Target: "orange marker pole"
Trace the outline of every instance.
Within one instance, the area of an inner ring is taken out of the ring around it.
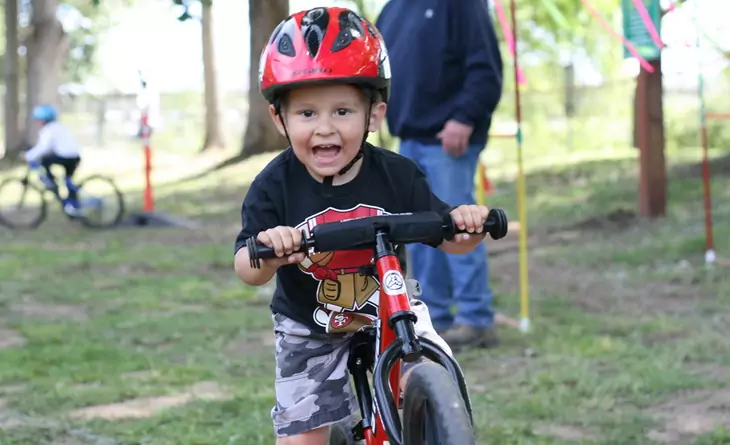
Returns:
[[[143,143],[144,161],[144,170],[145,184],[143,208],[144,212],[150,213],[154,212],[154,201],[151,181],[152,163],[152,157],[150,143],[150,128],[148,120],[148,114],[147,110],[142,110],[141,119],[141,134]]]

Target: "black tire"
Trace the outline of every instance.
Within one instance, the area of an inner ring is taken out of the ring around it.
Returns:
[[[437,364],[428,362],[414,367],[409,376],[404,389],[403,414],[403,445],[475,445],[476,441],[470,418],[456,383],[446,369]]]
[[[359,445],[364,443],[364,441],[355,441],[352,434],[351,427],[348,427],[350,419],[334,424],[329,427],[330,435],[327,445]]]
[[[45,192],[31,184],[24,183],[23,179],[17,178],[10,178],[0,183],[0,224],[12,229],[34,229],[41,225],[47,216],[47,203],[45,197]],[[13,217],[21,214],[25,213],[29,216],[23,220],[18,220]],[[22,207],[30,202],[32,206]]]
[[[110,228],[118,225],[123,219],[125,212],[125,204],[123,195],[114,182],[114,181],[107,177],[99,175],[94,175],[85,179],[80,183],[78,192],[82,215],[79,220],[84,226],[92,228]],[[103,202],[116,206],[112,211],[109,218],[105,218],[102,214],[105,208],[112,208]],[[85,196],[85,191],[92,193],[99,193],[99,196]],[[95,191],[101,188],[101,192]]]
[[[328,445],[350,445],[351,439],[350,437],[351,435],[344,425],[341,423],[337,423],[330,426],[330,436],[328,441]]]

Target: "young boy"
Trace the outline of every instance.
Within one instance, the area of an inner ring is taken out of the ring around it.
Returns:
[[[32,112],[33,119],[39,123],[40,130],[37,144],[26,153],[25,158],[31,168],[38,168],[43,167],[45,171],[44,184],[60,197],[57,184],[51,170],[52,165],[59,165],[65,169],[65,183],[69,194],[64,201],[64,211],[70,215],[78,215],[77,187],[72,183],[72,178],[80,163],[80,158],[78,145],[70,130],[65,126],[57,121],[57,113],[54,107],[47,105],[39,105],[34,108]]]
[[[410,159],[366,143],[367,134],[377,130],[385,115],[390,75],[386,48],[372,24],[348,9],[331,7],[300,12],[289,17],[276,28],[261,56],[260,88],[270,105],[270,112],[275,125],[292,145],[276,158],[253,180],[242,206],[242,228],[235,243],[235,272],[248,285],[264,285],[276,274],[277,285],[271,305],[275,330],[276,402],[272,415],[278,445],[326,445],[329,425],[348,418],[353,407],[347,367],[348,342],[359,328],[371,322],[377,314],[379,284],[374,277],[360,276],[357,268],[371,263],[372,251],[348,251],[312,254],[292,253],[300,244],[302,234],[318,224],[350,218],[401,212],[434,211],[451,215],[459,227],[472,232],[437,247],[450,253],[465,253],[475,248],[483,239],[482,226],[489,210],[482,206],[453,207],[439,200],[431,191],[423,173]],[[275,250],[279,258],[263,261],[259,269],[251,268],[245,243],[250,236]],[[417,334],[437,341],[448,353],[450,349],[432,328],[425,305],[414,299],[411,304],[418,317]]]

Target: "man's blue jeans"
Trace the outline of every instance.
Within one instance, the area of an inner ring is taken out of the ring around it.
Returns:
[[[426,245],[416,244],[408,245],[409,260],[408,269],[414,278],[420,282],[422,290],[421,299],[427,304],[436,331],[442,331],[456,324],[467,325],[478,328],[492,327],[494,315],[492,308],[493,297],[489,285],[486,245],[482,243],[466,255],[452,255]],[[414,160],[426,175],[433,192],[442,200],[451,205],[474,204],[474,179],[479,156],[483,146],[479,145],[469,146],[467,152],[459,158],[455,158],[445,153],[440,145],[427,145],[411,140],[402,140],[400,146],[400,154]],[[453,304],[457,307],[455,315],[450,311]]]

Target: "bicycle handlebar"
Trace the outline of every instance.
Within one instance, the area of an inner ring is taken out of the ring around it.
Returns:
[[[455,235],[468,232],[457,229],[450,215],[442,216],[435,212],[417,212],[400,214],[371,216],[316,225],[308,237],[303,230],[301,246],[292,253],[305,252],[311,248],[316,252],[326,252],[342,250],[350,250],[371,249],[375,247],[377,232],[387,232],[389,242],[396,244],[425,243],[439,244],[445,240],[452,240]],[[497,240],[507,235],[508,223],[505,212],[501,209],[496,208],[490,210],[483,227],[484,233],[489,233],[491,238]],[[246,242],[252,268],[258,268],[262,259],[269,259],[278,257],[273,249],[260,243],[254,237],[250,237]]]

